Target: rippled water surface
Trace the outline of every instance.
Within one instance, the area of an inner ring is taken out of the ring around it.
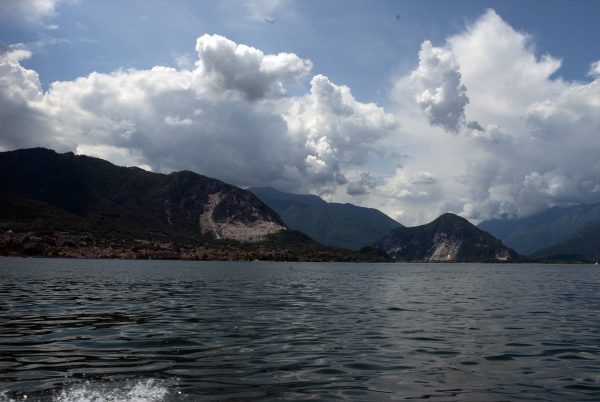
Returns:
[[[395,264],[236,263],[26,259],[4,258],[0,260],[0,401],[45,400],[68,401],[291,400],[332,399],[368,401],[403,400],[463,401],[600,401],[600,269],[592,266]]]

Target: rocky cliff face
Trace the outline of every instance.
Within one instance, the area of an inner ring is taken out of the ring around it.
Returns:
[[[60,154],[47,149],[38,148],[0,153],[0,210],[0,228],[22,228],[30,230],[82,230],[94,232],[112,233],[143,238],[175,237],[193,239],[210,238],[246,241],[260,241],[270,234],[288,230],[279,216],[252,193],[214,179],[186,171],[166,175],[148,172],[138,168],[119,167],[100,159],[68,153]]]
[[[453,214],[445,214],[428,224],[415,227],[401,227],[394,229],[374,245],[375,248],[383,250],[395,261],[414,262],[513,262],[522,259],[519,255],[486,232],[480,230],[463,218]]]
[[[285,230],[285,226],[276,214],[272,214],[264,209],[263,203],[257,203],[256,197],[252,197],[245,191],[237,189],[229,192],[222,191],[210,194],[198,221],[200,230],[204,234],[209,234],[218,239],[231,239],[243,241],[257,241],[264,240],[267,235]]]

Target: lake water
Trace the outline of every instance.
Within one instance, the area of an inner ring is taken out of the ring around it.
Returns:
[[[53,401],[334,400],[382,401],[393,400],[467,401],[600,401],[600,269],[594,266],[540,265],[277,263],[252,262],[240,263],[159,261],[74,260],[0,258],[0,401],[49,400]]]

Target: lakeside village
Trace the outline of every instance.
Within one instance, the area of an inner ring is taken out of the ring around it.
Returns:
[[[99,238],[90,233],[74,233],[61,231],[53,232],[15,232],[8,230],[0,234],[0,256],[99,259],[177,260],[234,261],[280,261],[321,262],[332,261],[355,262],[389,261],[380,255],[356,253],[340,249],[307,247],[301,248],[287,247],[281,243],[274,245],[266,243],[210,242],[192,244],[169,241],[140,239],[127,240],[114,238]]]
[[[93,259],[93,258],[116,259],[173,260],[219,260],[226,261],[255,260],[293,260],[298,259],[286,249],[275,249],[260,245],[255,245],[245,248],[233,247],[229,245],[215,245],[204,243],[198,245],[180,244],[165,241],[137,239],[129,241],[114,239],[98,239],[90,233],[83,233],[75,234],[67,232],[56,232],[46,233],[32,232],[16,233],[11,230],[7,230],[0,237],[0,256],[20,256]]]

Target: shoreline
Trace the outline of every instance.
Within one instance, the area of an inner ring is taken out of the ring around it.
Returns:
[[[373,263],[385,265],[457,265],[455,264],[468,265],[590,265],[595,266],[594,261],[590,262],[578,261],[574,262],[560,261],[550,261],[546,262],[542,261],[496,262],[480,262],[448,261],[388,261],[334,260],[317,259],[311,260],[260,259],[249,260],[243,259],[187,259],[181,258],[145,259],[131,258],[109,257],[83,257],[75,256],[71,257],[63,256],[47,256],[25,255],[0,255],[0,259],[6,258],[25,259],[52,259],[75,260],[88,260],[141,261],[174,261],[197,262],[249,262],[305,263],[353,263],[358,264],[369,263]]]

